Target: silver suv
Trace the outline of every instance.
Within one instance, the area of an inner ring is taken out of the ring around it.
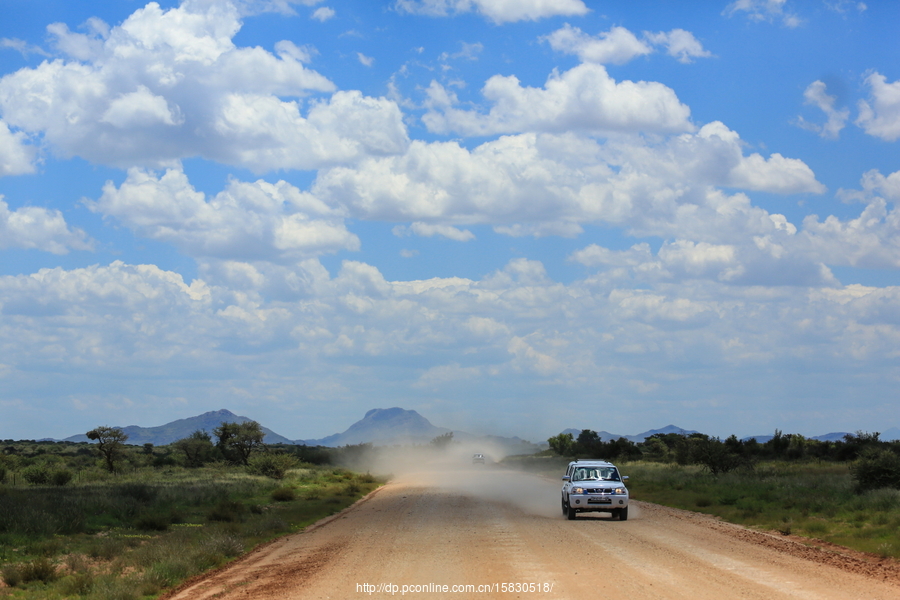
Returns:
[[[617,467],[607,461],[597,460],[577,460],[569,463],[566,473],[563,477],[562,496],[561,501],[563,514],[570,520],[574,520],[577,512],[610,512],[613,517],[623,521],[628,519],[629,493],[623,482],[629,477],[620,475]]]

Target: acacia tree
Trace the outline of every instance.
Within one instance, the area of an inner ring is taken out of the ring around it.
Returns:
[[[561,456],[571,456],[573,453],[574,444],[573,433],[561,433],[558,435],[547,439],[548,443],[551,449],[557,454]]]
[[[453,439],[453,432],[448,432],[433,438],[429,443],[434,447],[439,450],[444,450],[452,443]]]
[[[211,437],[206,431],[198,429],[186,438],[181,439],[175,442],[173,446],[184,453],[186,458],[186,462],[189,467],[199,467],[205,462],[213,460],[215,449],[211,441]]]
[[[229,460],[247,465],[253,451],[264,446],[263,442],[264,434],[259,423],[255,421],[248,421],[243,423],[224,422],[213,430],[214,435],[218,438],[217,446]]]
[[[97,442],[97,447],[98,451],[105,461],[107,470],[112,473],[116,471],[116,463],[121,460],[124,450],[124,442],[128,439],[128,435],[120,428],[101,426],[87,432],[86,435],[89,439]]]

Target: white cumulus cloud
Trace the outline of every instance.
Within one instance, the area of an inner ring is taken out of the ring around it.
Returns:
[[[545,38],[553,49],[559,52],[577,55],[581,61],[603,64],[623,64],[637,57],[649,54],[653,51],[651,47],[637,38],[633,33],[623,27],[615,26],[606,32],[602,32],[596,36],[591,36],[576,27],[567,24],[562,28],[555,31]]]
[[[170,168],[161,176],[136,168],[129,170],[127,180],[117,188],[110,182],[106,184],[99,200],[87,203],[90,209],[117,220],[136,231],[139,235],[173,244],[189,255],[199,258],[233,259],[284,262],[344,249],[359,249],[359,239],[347,230],[340,215],[315,198],[282,181],[272,184],[261,180],[251,183],[232,180],[224,191],[209,199],[201,192],[195,190],[184,173]]]
[[[690,109],[680,102],[672,89],[657,82],[614,81],[601,64],[585,63],[565,72],[551,74],[543,88],[523,87],[517,77],[496,75],[488,79],[481,93],[491,105],[488,114],[455,108],[452,96],[434,82],[429,90],[431,110],[422,118],[429,130],[438,133],[456,132],[466,135],[487,135],[528,131],[663,132],[691,131]]]
[[[34,172],[35,168],[34,162],[36,158],[36,149],[27,143],[27,136],[22,132],[12,132],[4,121],[0,119],[0,177],[10,175],[17,175]]]
[[[44,141],[65,156],[80,156],[95,162],[125,167],[136,165],[163,167],[181,158],[198,156],[263,172],[283,168],[315,168],[321,165],[356,159],[367,154],[402,151],[407,139],[399,108],[388,100],[364,97],[359,92],[336,92],[332,81],[305,66],[314,51],[285,40],[275,43],[275,55],[259,47],[237,47],[232,40],[241,27],[242,13],[289,8],[289,2],[247,3],[187,1],[177,8],[163,9],[153,2],[133,13],[120,25],[110,28],[94,19],[88,33],[72,33],[61,23],[48,28],[66,58],[45,61],[35,68],[25,68],[0,78],[0,109],[7,124],[27,133],[42,134]],[[301,100],[311,94],[334,94],[328,99],[303,104]]]
[[[50,252],[54,254],[66,254],[71,250],[92,250],[93,243],[83,230],[69,227],[60,211],[37,207],[27,206],[11,211],[3,196],[0,194],[0,249],[13,248],[35,249]]]
[[[856,124],[864,129],[867,134],[892,142],[900,138],[900,81],[888,83],[886,77],[875,71],[866,78],[866,82],[869,86],[871,94],[870,101],[860,100],[858,104],[859,114]]]

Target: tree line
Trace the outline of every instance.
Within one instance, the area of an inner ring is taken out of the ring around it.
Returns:
[[[149,443],[138,446],[128,444],[129,436],[119,427],[98,426],[85,434],[94,443],[89,445],[82,442],[17,442],[5,439],[0,458],[0,482],[22,480],[30,484],[63,486],[72,481],[75,474],[98,468],[112,474],[144,467],[163,468],[177,466],[196,468],[209,464],[218,463],[246,467],[251,473],[278,478],[283,477],[289,469],[301,463],[316,464],[332,464],[339,455],[332,449],[281,444],[268,445],[264,443],[264,432],[258,422],[249,421],[242,423],[224,422],[210,432],[198,430],[184,438],[162,447]]]
[[[881,441],[879,433],[858,432],[844,435],[841,440],[827,441],[811,439],[798,434],[785,434],[779,430],[768,440],[761,443],[753,438],[742,440],[733,435],[724,440],[699,433],[684,434],[672,433],[651,435],[642,442],[636,443],[623,437],[604,442],[594,430],[584,429],[576,437],[569,433],[562,433],[547,440],[552,452],[561,456],[605,459],[613,461],[643,460],[676,463],[680,465],[700,465],[712,475],[719,475],[738,469],[751,469],[761,460],[801,461],[808,460],[852,462],[851,469],[859,491],[889,487],[900,489],[900,441]]]

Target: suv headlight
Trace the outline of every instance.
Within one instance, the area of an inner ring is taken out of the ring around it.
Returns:
[[[622,487],[618,487],[620,488],[615,488],[614,493],[617,494],[623,495],[627,493],[627,492],[626,488]]]
[[[573,489],[573,493],[578,494],[583,494],[584,492],[584,488],[578,487],[577,487]]]

